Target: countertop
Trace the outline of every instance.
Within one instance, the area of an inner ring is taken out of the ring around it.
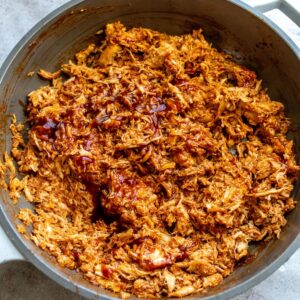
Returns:
[[[83,299],[59,286],[41,273],[28,263],[24,262],[14,262],[0,265],[0,300],[24,300],[39,299],[48,300],[57,299],[61,300],[68,299]],[[35,24],[54,9],[67,2],[66,0],[0,0],[0,65],[14,46],[25,33]],[[281,268],[260,284],[234,299],[235,300],[293,300],[300,299],[300,248]],[[289,20],[277,9],[272,9],[274,10],[265,14],[270,17],[289,34],[300,48],[300,30],[294,23]],[[258,0],[245,0],[245,2],[250,3]],[[295,2],[300,0],[291,0]]]

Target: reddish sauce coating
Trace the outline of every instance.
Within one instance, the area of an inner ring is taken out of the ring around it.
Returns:
[[[13,142],[12,153],[24,178],[18,180],[11,158],[6,154],[0,174],[10,173],[7,183],[1,179],[0,184],[8,189],[14,202],[23,193],[28,201],[34,204],[34,210],[22,209],[17,217],[27,225],[32,225],[31,238],[35,244],[55,257],[61,266],[80,271],[87,280],[127,297],[131,294],[142,298],[181,297],[204,291],[220,284],[224,278],[231,274],[239,263],[251,256],[249,243],[277,239],[286,223],[285,214],[296,206],[290,194],[299,168],[296,164],[292,141],[288,140],[289,121],[284,114],[284,106],[279,102],[270,99],[254,72],[233,62],[229,56],[216,50],[205,39],[200,30],[181,36],[172,36],[144,28],[127,29],[120,23],[107,24],[105,39],[87,47],[75,55],[75,61],[64,64],[58,72],[52,73],[40,69],[39,75],[52,82],[30,93],[27,109],[30,126],[26,143],[21,136],[22,125],[12,124]],[[68,77],[65,81],[61,76],[62,71]]]

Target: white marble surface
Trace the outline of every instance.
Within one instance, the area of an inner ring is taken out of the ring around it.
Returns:
[[[0,65],[13,47],[24,34],[35,24],[46,15],[59,6],[67,2],[66,0],[0,0]],[[12,276],[14,269],[21,266],[12,264],[10,265],[0,265],[0,299],[3,300],[15,299],[13,300],[42,299],[83,299],[62,289],[41,274],[36,269],[25,264],[22,267],[22,272],[17,276]],[[287,263],[267,279],[245,293],[235,298],[234,300],[295,300],[300,299],[300,248],[290,259]],[[280,12],[276,11],[266,13],[267,16],[273,18],[284,30],[288,31],[289,34],[300,47],[300,30],[295,24],[288,21],[280,16]],[[244,0],[249,3],[254,0]],[[26,279],[22,280],[24,275]]]

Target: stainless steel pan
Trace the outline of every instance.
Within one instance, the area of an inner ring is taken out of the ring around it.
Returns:
[[[46,83],[35,77],[26,77],[27,72],[42,68],[52,71],[91,41],[95,32],[111,21],[120,20],[128,26],[143,26],[174,34],[189,32],[195,27],[202,27],[208,39],[217,47],[232,54],[235,60],[256,70],[273,98],[282,101],[286,106],[286,113],[294,121],[295,129],[291,136],[295,139],[298,157],[300,153],[299,133],[298,126],[300,118],[300,55],[296,47],[282,31],[264,17],[239,1],[210,0],[90,0],[85,1],[73,0],[49,15],[34,27],[18,44],[8,57],[0,71],[0,152],[9,151],[11,147],[8,114],[15,113],[20,121],[26,120],[20,100],[25,102],[27,93]],[[241,266],[218,287],[203,295],[197,295],[187,298],[194,299],[201,297],[205,299],[228,299],[248,289],[266,278],[288,259],[300,245],[300,205],[288,216],[288,223],[279,240],[275,240],[259,248],[253,246],[253,251],[258,250],[258,257],[250,263]],[[16,231],[15,215],[21,207],[30,206],[23,198],[17,205],[13,205],[6,192],[0,190],[0,220],[2,227],[17,249],[24,257],[51,278],[70,290],[90,298],[113,299],[114,295],[83,280],[79,274],[58,266],[54,259],[35,247],[32,242],[25,239]],[[296,199],[300,199],[298,183],[293,194]],[[17,257],[17,252],[10,252],[6,258]],[[0,232],[0,239],[6,238]],[[0,243],[0,256],[3,250]]]

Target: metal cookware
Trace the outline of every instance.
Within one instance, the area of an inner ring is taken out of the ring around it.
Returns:
[[[189,33],[193,28],[203,28],[206,37],[218,48],[233,55],[236,61],[253,69],[259,74],[273,99],[282,101],[286,107],[286,113],[294,122],[295,129],[290,136],[295,140],[298,157],[300,153],[300,137],[298,127],[300,116],[300,52],[289,38],[274,24],[265,17],[239,1],[211,0],[110,0],[74,0],[61,7],[49,15],[36,25],[17,45],[6,60],[0,71],[0,152],[10,151],[9,114],[14,113],[19,121],[25,121],[24,109],[20,102],[25,102],[27,93],[46,83],[36,76],[28,78],[27,73],[41,68],[53,71],[93,40],[95,32],[109,22],[120,20],[128,26],[142,26],[173,34]],[[204,295],[196,295],[186,298],[195,299],[228,299],[248,289],[266,278],[287,260],[300,245],[300,204],[288,215],[288,222],[279,240],[274,240],[263,246],[253,246],[253,251],[258,250],[258,257],[251,262],[241,266],[220,285]],[[3,229],[20,253],[29,261],[55,281],[74,292],[93,299],[111,299],[116,296],[108,291],[90,284],[82,278],[80,274],[58,266],[54,259],[39,249],[31,242],[17,232],[15,215],[21,207],[30,207],[25,199],[21,199],[17,205],[13,205],[7,193],[0,190],[0,221]],[[18,259],[22,256],[12,247],[10,252],[4,256],[3,241],[6,237],[0,230],[0,259]],[[294,199],[300,199],[299,184],[294,189]]]

